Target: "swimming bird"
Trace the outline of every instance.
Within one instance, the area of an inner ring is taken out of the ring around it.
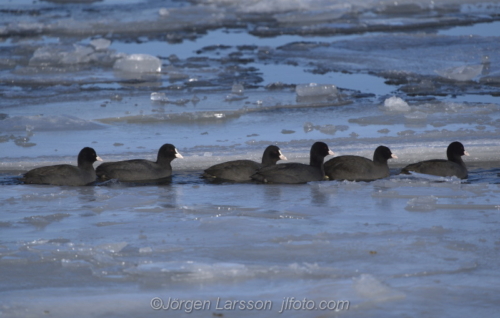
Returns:
[[[262,168],[250,177],[254,180],[267,183],[287,183],[291,184],[298,183],[306,183],[312,181],[319,181],[324,180],[325,174],[323,165],[324,159],[328,155],[332,155],[334,154],[324,142],[317,142],[312,145],[310,152],[310,161],[309,165],[298,163],[291,163],[279,164]]]
[[[332,180],[366,181],[370,181],[383,178],[388,177],[390,173],[387,161],[392,158],[398,159],[387,146],[378,146],[374,152],[373,157],[373,161],[369,159],[360,156],[350,155],[339,156],[331,159],[324,164],[325,174]]]
[[[24,174],[23,181],[27,184],[45,184],[65,186],[82,186],[94,182],[96,179],[96,173],[92,164],[96,161],[102,161],[93,148],[85,147],[79,153],[76,166],[65,164],[41,167],[33,169]]]
[[[258,170],[262,168],[274,165],[280,160],[287,160],[287,158],[281,153],[280,148],[274,145],[270,145],[265,150],[262,157],[261,163],[250,160],[234,160],[214,165],[205,170],[202,176],[206,178],[217,179],[241,182],[248,181],[252,181],[251,176]]]
[[[468,176],[468,171],[466,166],[461,157],[464,155],[469,156],[469,153],[464,148],[463,144],[457,141],[450,143],[447,149],[447,156],[448,160],[440,159],[435,159],[414,163],[407,166],[402,169],[401,173],[406,174],[410,174],[413,172],[438,176],[442,176],[446,177],[455,176],[461,179],[466,179]]]
[[[159,149],[156,162],[143,159],[136,159],[121,161],[103,163],[97,167],[96,172],[100,180],[116,179],[120,181],[147,181],[163,179],[171,176],[172,172],[171,162],[176,158],[183,158],[183,157],[172,144],[164,144]]]

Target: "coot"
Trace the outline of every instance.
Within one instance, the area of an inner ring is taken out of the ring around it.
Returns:
[[[251,176],[252,179],[257,181],[269,183],[287,183],[291,184],[298,183],[304,183],[312,181],[319,181],[324,180],[325,174],[323,164],[324,158],[328,155],[332,155],[334,154],[324,142],[315,142],[311,148],[310,153],[310,163],[309,165],[298,163],[290,163],[273,165],[261,169]]]
[[[378,146],[374,152],[373,157],[373,161],[369,159],[360,156],[350,155],[339,156],[331,159],[324,164],[325,174],[332,180],[366,181],[370,181],[387,177],[389,176],[389,168],[387,163],[388,159],[397,158],[387,146]]]
[[[204,171],[203,177],[207,178],[216,179],[235,181],[239,182],[250,181],[253,174],[259,169],[270,166],[275,165],[278,160],[288,160],[281,152],[279,147],[270,144],[265,150],[263,154],[261,163],[250,160],[237,160],[221,163],[210,167]]]
[[[29,171],[23,176],[23,181],[28,184],[45,184],[65,186],[82,186],[94,182],[96,179],[96,173],[92,164],[96,161],[102,161],[102,159],[98,156],[93,148],[85,147],[79,153],[77,161],[78,166],[68,165],[67,164],[48,166],[36,168]]]
[[[411,164],[402,169],[401,173],[406,174],[410,174],[413,172],[438,176],[442,176],[446,177],[455,176],[461,179],[466,179],[468,176],[468,171],[461,157],[464,155],[468,156],[470,155],[466,152],[462,143],[455,141],[450,144],[447,149],[447,156],[448,160],[440,159],[429,160]]]
[[[116,179],[120,181],[146,181],[163,179],[171,176],[172,172],[171,161],[177,158],[183,158],[183,157],[172,144],[164,144],[158,151],[157,161],[155,162],[143,159],[137,159],[114,162],[110,162],[104,163],[97,167],[96,172],[98,177],[102,180]]]

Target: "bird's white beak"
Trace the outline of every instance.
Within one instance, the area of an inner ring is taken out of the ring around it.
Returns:
[[[282,154],[280,150],[279,153],[279,158],[282,160],[287,160],[287,157]]]
[[[176,158],[184,158],[177,150],[176,148],[175,151],[176,152],[175,155]]]

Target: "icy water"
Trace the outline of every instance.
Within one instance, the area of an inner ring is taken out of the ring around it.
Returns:
[[[277,317],[494,317],[499,310],[500,222],[500,157],[498,139],[500,124],[500,3],[458,0],[416,2],[404,1],[227,1],[23,1],[0,1],[0,317]],[[307,162],[309,149],[315,141],[325,141],[337,155],[352,154],[371,157],[377,145],[387,145],[400,159],[390,159],[391,177],[373,182],[318,182],[296,185],[212,183],[200,178],[202,170],[218,162],[244,158],[259,160],[266,145],[277,144],[290,161]],[[105,161],[139,158],[153,159],[163,143],[173,143],[185,158],[173,160],[174,177],[160,184],[129,184],[112,181],[85,187],[65,187],[21,184],[20,175],[36,166],[75,162],[81,147],[92,146]],[[471,156],[464,158],[469,170],[469,179],[398,175],[399,170],[408,163],[433,158],[444,158],[448,143],[459,139]],[[336,86],[339,94],[319,95],[310,84]]]

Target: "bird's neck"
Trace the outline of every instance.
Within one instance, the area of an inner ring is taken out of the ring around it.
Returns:
[[[310,160],[310,166],[320,168],[322,170],[324,170],[323,165],[324,158],[315,158],[311,157]]]
[[[170,162],[171,164],[171,160],[167,159],[169,158],[164,158],[158,157],[156,163],[161,166],[164,167],[171,167]]]
[[[388,160],[384,158],[374,156],[373,159],[374,164],[379,165],[386,165]]]
[[[461,156],[451,156],[447,159],[458,164],[462,166],[466,166],[465,165],[464,161],[463,161]]]

